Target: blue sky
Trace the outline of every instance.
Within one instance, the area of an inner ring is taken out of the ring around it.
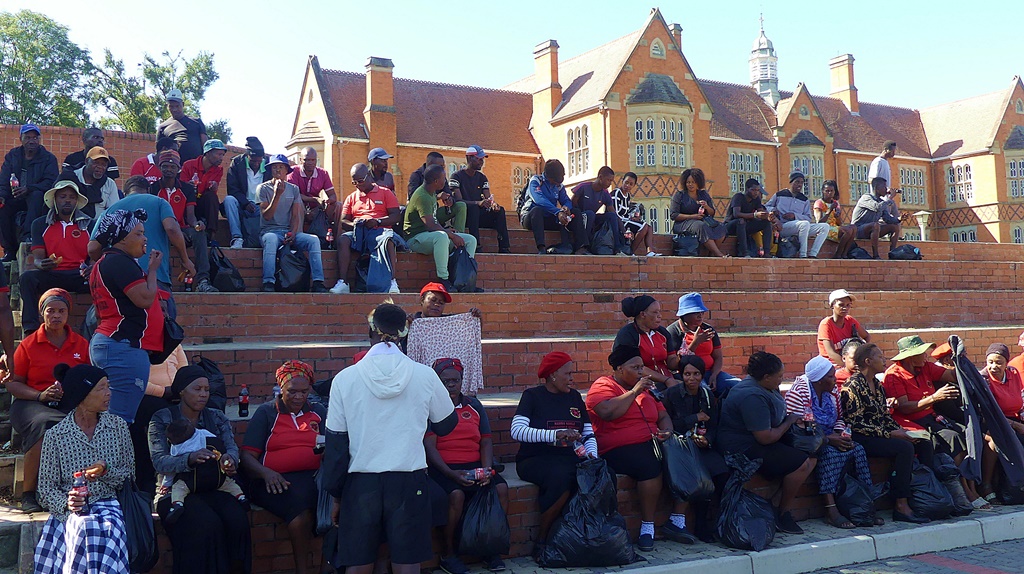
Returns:
[[[307,57],[315,53],[324,68],[362,72],[368,55],[392,58],[398,77],[498,88],[533,72],[532,48],[550,37],[560,42],[560,58],[572,57],[642,27],[655,3],[630,0],[577,2],[564,1],[464,2],[405,0],[370,2],[308,0],[299,3],[252,0],[248,2],[101,0],[87,5],[79,0],[4,0],[2,10],[36,9],[70,28],[70,37],[99,61],[106,46],[130,68],[144,53],[213,51],[220,79],[208,93],[201,112],[205,119],[228,118],[237,144],[249,135],[258,135],[269,150],[280,150],[290,135]],[[674,2],[660,4],[667,22],[682,24],[684,53],[698,77],[737,83],[748,83],[748,57],[759,30],[758,16],[763,9],[765,30],[778,52],[780,89],[791,90],[802,80],[814,94],[826,94],[829,89],[828,59],[849,52],[855,56],[856,83],[862,101],[921,108],[1007,88],[1015,75],[1024,73],[1020,27],[1024,19],[1024,2],[1005,0],[966,3],[910,1],[898,2],[751,2],[740,0],[731,2]]]

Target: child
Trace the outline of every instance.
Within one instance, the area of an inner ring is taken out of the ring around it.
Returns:
[[[173,524],[180,516],[184,500],[190,493],[218,490],[232,495],[245,506],[247,502],[244,493],[235,480],[225,475],[218,462],[214,476],[209,475],[209,465],[203,464],[189,471],[175,474],[171,488],[171,506],[166,519],[166,523]],[[171,445],[170,450],[171,456],[187,455],[202,449],[210,448],[214,455],[215,460],[219,461],[221,456],[215,445],[208,447],[207,438],[217,438],[214,434],[204,429],[196,429],[190,421],[184,418],[174,419],[167,427],[166,435]]]

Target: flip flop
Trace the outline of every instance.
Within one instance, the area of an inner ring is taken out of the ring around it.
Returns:
[[[982,511],[989,511],[993,510],[992,506],[983,498],[980,497],[971,502],[974,509]]]

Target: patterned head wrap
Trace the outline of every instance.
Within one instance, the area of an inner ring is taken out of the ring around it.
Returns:
[[[52,288],[43,293],[39,300],[39,312],[42,313],[46,306],[55,301],[59,301],[65,303],[69,312],[72,310],[72,299],[68,291],[58,288]]]
[[[437,358],[432,365],[433,370],[439,375],[444,371],[451,368],[456,370],[461,374],[465,371],[462,362],[456,358]]]
[[[283,387],[293,379],[297,377],[304,377],[311,385],[314,381],[314,369],[308,364],[298,360],[289,360],[276,370],[276,378],[277,384]]]
[[[126,238],[135,227],[148,219],[147,211],[138,208],[132,212],[121,209],[105,212],[98,225],[98,232],[95,239],[106,248],[110,248]]]

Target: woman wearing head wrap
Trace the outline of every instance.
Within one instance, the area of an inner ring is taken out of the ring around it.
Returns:
[[[986,364],[981,373],[1001,410],[1020,441],[1024,445],[1024,421],[1020,414],[1024,408],[1024,383],[1020,372],[1008,363],[1010,359],[1010,352],[1007,345],[1000,343],[993,343],[986,349]],[[993,490],[992,481],[997,467],[998,457],[995,446],[990,436],[985,434],[985,447],[982,452],[982,482],[978,487],[978,494],[990,501]]]
[[[639,295],[634,297],[627,297],[621,301],[622,314],[633,320],[621,328],[614,339],[612,350],[622,346],[639,348],[644,367],[643,375],[649,378],[663,390],[678,383],[671,373],[678,367],[677,349],[671,349],[668,341],[672,338],[662,325],[660,304],[650,295]]]
[[[206,407],[210,394],[209,381],[205,370],[195,364],[178,369],[171,387],[171,398],[181,401],[155,413],[149,425],[149,444],[153,466],[158,474],[158,488],[155,507],[171,542],[174,574],[248,572],[251,567],[250,533],[247,510],[234,496],[218,490],[191,493],[185,499],[179,516],[169,525],[167,518],[171,508],[170,485],[175,474],[195,469],[203,464],[218,465],[224,474],[232,477],[237,473],[239,454],[230,422],[224,412]],[[168,425],[177,418],[185,418],[197,429],[205,429],[216,436],[207,438],[208,444],[216,444],[216,450],[208,448],[181,455],[171,455],[167,431]]]
[[[143,223],[148,217],[144,210],[130,212],[119,209],[106,212],[99,222],[95,239],[103,246],[103,254],[92,269],[89,282],[92,297],[97,309],[98,325],[90,343],[90,355],[94,364],[106,370],[110,379],[111,397],[110,411],[132,424],[144,393],[150,370],[148,351],[162,350],[164,318],[158,301],[157,273],[163,254],[158,251],[150,252],[148,272],[144,272],[136,260],[146,254],[147,246]]]
[[[241,453],[241,463],[244,474],[251,480],[246,490],[254,502],[284,521],[287,525],[295,559],[297,574],[305,573],[318,492],[314,477],[321,464],[321,457],[316,448],[322,438],[327,409],[321,404],[311,404],[307,399],[315,378],[313,369],[308,363],[291,359],[276,370],[276,381],[282,391],[277,401],[265,403],[256,410],[247,427]]]
[[[617,473],[625,474],[636,480],[640,503],[641,525],[637,548],[642,551],[653,550],[655,514],[663,483],[661,462],[652,447],[652,440],[663,441],[673,434],[673,426],[670,416],[658,398],[650,392],[655,386],[651,379],[643,375],[644,365],[638,347],[618,346],[607,359],[614,372],[613,376],[602,376],[593,383],[588,392],[586,403],[599,445],[599,453]],[[692,545],[696,539],[686,531],[685,522],[686,501],[676,501],[669,522],[662,527],[663,534],[668,539]]]
[[[42,447],[42,462],[39,475],[39,500],[51,515],[44,525],[41,537],[35,549],[34,572],[129,572],[126,528],[116,494],[135,473],[133,449],[125,420],[107,412],[111,395],[106,374],[102,369],[85,364],[69,367],[61,363],[52,372],[64,390],[59,406],[70,413],[61,422],[46,432]],[[74,473],[83,471],[88,483],[88,499],[73,489]]]
[[[508,485],[499,473],[488,474],[493,460],[493,453],[490,424],[484,408],[475,397],[466,396],[461,393],[464,369],[461,360],[454,358],[440,358],[434,361],[432,367],[448,391],[458,416],[456,429],[444,436],[439,436],[428,430],[424,441],[430,478],[447,493],[448,507],[448,518],[444,532],[443,550],[441,556],[441,569],[450,574],[464,574],[469,571],[458,555],[454,540],[456,529],[461,521],[465,504],[480,491],[481,487],[490,483],[495,485],[503,511],[508,511]],[[489,571],[494,572],[504,570],[505,566],[499,555],[481,557]],[[481,468],[485,470],[484,479],[466,477],[466,472]]]
[[[55,407],[62,396],[61,384],[54,382],[53,370],[56,365],[64,363],[72,366],[89,362],[89,343],[69,327],[67,322],[72,306],[71,296],[64,289],[50,289],[39,298],[39,310],[44,322],[39,329],[25,337],[14,354],[14,371],[6,386],[13,398],[10,410],[10,420],[15,431],[20,435],[24,451],[24,477],[21,507],[24,512],[37,512],[43,509],[37,501],[36,486],[42,441],[45,431],[63,420],[66,414]]]
[[[827,443],[818,453],[817,471],[819,491],[825,497],[826,519],[834,528],[851,529],[857,526],[843,517],[836,508],[835,493],[852,457],[853,475],[867,485],[872,484],[866,453],[861,445],[853,441],[842,416],[842,410],[836,383],[835,368],[828,358],[817,356],[806,362],[804,374],[798,376],[785,396],[787,412],[805,417],[812,416],[815,424],[827,432]],[[874,525],[883,524],[879,517]]]
[[[537,541],[546,541],[551,524],[560,514],[571,494],[577,490],[576,466],[580,459],[574,450],[574,443],[578,441],[583,444],[589,457],[597,457],[597,445],[583,398],[573,387],[573,365],[571,357],[564,352],[554,351],[544,356],[536,373],[542,384],[524,391],[511,423],[510,436],[521,444],[516,458],[518,475],[522,478],[539,486],[538,502],[541,514]]]

